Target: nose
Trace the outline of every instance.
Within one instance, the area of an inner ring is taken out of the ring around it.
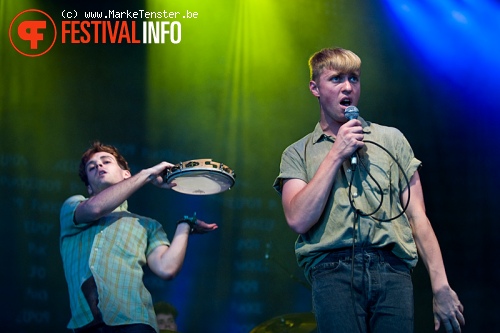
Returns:
[[[349,80],[345,80],[343,85],[343,89],[342,90],[346,92],[351,92],[353,88],[352,89],[352,85],[350,81]]]

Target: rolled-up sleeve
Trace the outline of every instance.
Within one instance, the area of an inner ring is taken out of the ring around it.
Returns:
[[[60,235],[62,239],[67,236],[80,232],[80,231],[88,226],[85,225],[79,225],[75,224],[74,219],[75,210],[81,202],[85,201],[87,199],[81,195],[74,195],[67,199],[63,204],[60,213],[60,225],[61,231]]]

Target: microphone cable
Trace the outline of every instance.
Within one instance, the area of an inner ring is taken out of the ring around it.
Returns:
[[[386,152],[393,160],[397,164],[399,169],[403,175],[408,189],[408,196],[405,204],[401,212],[397,215],[393,217],[385,219],[381,219],[374,216],[373,215],[379,211],[383,203],[384,194],[382,189],[380,185],[377,181],[371,174],[368,170],[366,166],[363,162],[359,157],[357,151],[356,154],[360,162],[367,174],[374,182],[378,188],[381,194],[380,197],[380,202],[378,206],[374,211],[370,213],[366,213],[362,211],[355,206],[354,200],[351,195],[352,191],[352,186],[355,172],[356,168],[354,167],[352,171],[351,178],[349,185],[349,200],[351,206],[357,214],[364,217],[368,216],[377,221],[382,222],[389,222],[398,218],[403,215],[406,211],[408,207],[410,200],[410,185],[409,180],[401,165],[391,152],[381,145],[373,141],[366,140],[362,142],[373,144],[377,146]]]
[[[355,254],[356,232],[356,222],[360,216],[368,216],[379,222],[388,222],[397,219],[405,213],[408,207],[410,200],[410,184],[408,178],[401,165],[391,152],[381,145],[373,141],[368,140],[364,140],[365,143],[369,143],[377,146],[386,152],[398,166],[399,169],[402,173],[405,179],[408,190],[408,197],[402,211],[397,215],[393,217],[385,219],[381,219],[374,216],[380,209],[383,203],[384,194],[382,188],[377,180],[373,177],[364,163],[359,157],[357,151],[355,153],[363,168],[376,185],[381,193],[380,198],[380,202],[373,212],[369,213],[366,213],[357,208],[354,203],[354,199],[352,197],[352,186],[356,169],[356,164],[353,165],[349,186],[348,193],[350,204],[354,211],[353,224],[351,263],[351,275],[350,288],[352,308],[359,332],[363,332],[356,308],[354,288],[354,266]]]

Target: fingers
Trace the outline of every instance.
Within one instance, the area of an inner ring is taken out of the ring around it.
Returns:
[[[449,323],[451,322],[446,322],[442,325],[444,326],[447,333],[453,333],[453,329],[451,324]]]
[[[347,122],[341,126],[337,134],[334,144],[331,148],[336,150],[339,156],[346,158],[350,156],[358,149],[364,147],[364,141],[363,143],[364,136],[361,124],[358,120],[353,119]]]
[[[209,231],[214,230],[218,228],[218,225],[214,223],[210,224],[208,224],[202,221],[198,220],[198,221],[195,225],[197,228]]]
[[[451,320],[453,321],[448,321],[443,324],[447,333],[461,333],[461,327],[457,320]]]
[[[166,181],[166,177],[170,169],[176,165],[174,165],[168,162],[164,161],[149,169],[150,174],[151,173],[149,177],[149,181],[154,185],[161,188],[166,189],[171,189],[171,188],[176,186],[178,184],[174,183],[167,183]]]
[[[362,140],[364,136],[363,133],[363,129],[360,121],[358,120],[351,120],[343,125],[341,128],[343,130],[339,131],[339,135],[347,138],[352,137],[356,138],[358,140]]]
[[[435,315],[434,316],[434,326],[435,324],[434,329],[436,331],[438,331],[440,327],[440,322],[439,318]]]
[[[463,314],[463,307],[462,305],[462,310],[459,311],[461,312],[458,312],[456,316],[458,320],[458,321],[462,326],[465,325],[465,318]]]
[[[159,177],[159,178],[155,184],[157,186],[164,189],[170,189],[176,186],[177,186],[177,184],[172,182],[171,183],[167,183],[166,180],[161,177]]]
[[[163,166],[163,169],[167,168],[171,168],[171,167],[175,166],[175,165],[169,162],[163,161],[159,164]]]
[[[456,320],[445,320],[447,321],[443,321],[443,325],[447,333],[461,333],[461,327],[458,321]],[[440,327],[440,320],[435,318],[434,323],[435,321],[435,328],[434,326],[435,331],[438,331]]]
[[[458,306],[459,313],[461,318],[462,318],[463,322],[463,324],[465,324],[465,320],[463,316],[464,308],[463,304],[461,303],[459,303]]]
[[[442,321],[444,327],[447,333],[461,333],[461,326],[465,326],[465,319],[463,313],[463,306],[464,305],[460,304],[457,311],[455,312],[454,316],[440,320],[438,316],[434,316],[435,331],[438,331],[440,327],[441,321]]]
[[[162,188],[166,189],[170,189],[178,184],[174,183],[167,183],[163,176],[153,176],[155,175],[151,176],[151,183],[156,186]]]
[[[218,225],[214,223],[209,224],[201,220],[196,220],[193,226],[193,228],[196,232],[197,233],[205,233],[218,229]]]
[[[465,319],[463,314],[464,308],[464,307],[461,302],[457,300],[458,304],[455,309],[452,316],[451,315],[448,321],[450,325],[446,326],[447,332],[457,332],[461,333],[461,326],[465,325]]]

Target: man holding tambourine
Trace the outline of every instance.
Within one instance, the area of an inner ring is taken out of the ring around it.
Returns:
[[[166,280],[174,278],[180,270],[185,258],[189,235],[193,233],[206,233],[217,229],[217,225],[205,223],[195,217],[185,216],[178,221],[174,236],[169,240],[161,224],[155,220],[132,213],[127,210],[127,199],[144,185],[150,183],[164,189],[176,188],[175,180],[168,181],[165,177],[166,171],[175,166],[171,163],[163,162],[132,175],[127,162],[115,147],[96,142],[83,154],[80,165],[80,177],[87,187],[89,198],[79,195],[75,195],[66,200],[61,209],[60,219],[61,227],[60,247],[69,293],[72,317],[67,327],[76,332],[117,332],[118,327],[120,332],[158,332],[157,324],[150,293],[146,289],[143,283],[143,267],[146,263],[153,273]]]

